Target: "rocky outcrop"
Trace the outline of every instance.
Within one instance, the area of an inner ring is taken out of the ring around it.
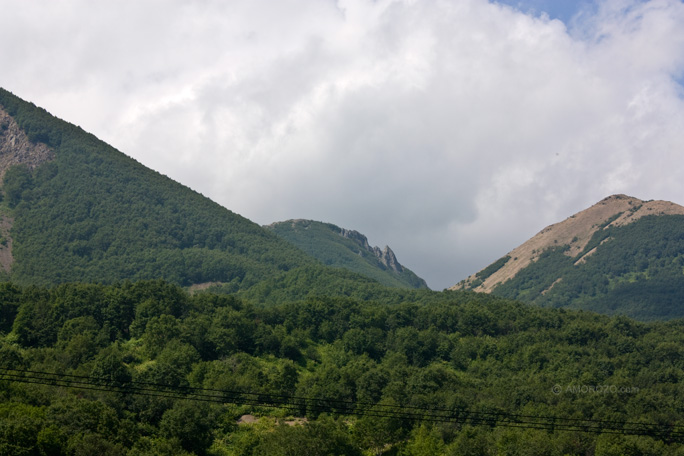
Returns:
[[[397,259],[393,251],[388,247],[390,246],[386,246],[381,252],[379,248],[375,247],[374,251],[376,255],[380,260],[387,268],[397,272],[402,272],[403,268]]]
[[[378,247],[370,245],[366,237],[357,231],[340,228],[339,234],[344,237],[355,241],[366,250],[376,256],[379,260],[386,268],[399,273],[403,271],[403,268],[397,259],[393,251],[387,246],[382,250]]]
[[[24,132],[7,112],[0,108],[0,183],[1,183],[5,173],[11,166],[19,164],[25,164],[32,169],[43,163],[54,159],[54,151],[43,143],[32,143]]]
[[[369,251],[373,251],[373,248],[369,244],[366,236],[354,230],[348,230],[344,228],[339,228],[339,234],[343,237],[353,240]]]

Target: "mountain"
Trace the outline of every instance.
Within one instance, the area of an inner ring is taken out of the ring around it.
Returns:
[[[377,281],[384,285],[392,287],[427,288],[426,282],[410,270],[399,263],[393,251],[387,246],[383,249],[371,246],[365,236],[357,231],[341,228],[333,224],[299,219],[273,223],[265,227],[272,231],[328,266],[344,268],[353,271]]]
[[[77,281],[111,283],[126,279],[135,280],[161,278],[185,286],[210,282],[223,284],[233,291],[248,288],[263,279],[300,267],[313,268],[320,267],[318,262],[271,232],[163,175],[149,169],[79,128],[52,116],[44,110],[0,88],[0,173],[4,198],[0,207],[0,273],[17,283],[43,285]]]
[[[623,314],[643,320],[664,319],[684,317],[684,207],[667,201],[644,201],[624,195],[613,195],[559,223],[550,226],[494,263],[456,285],[451,289],[465,289],[489,293],[545,306],[578,308],[610,314]]]
[[[436,454],[683,454],[684,320],[644,323],[623,317],[527,305],[485,293],[388,287],[349,270],[326,266],[289,242],[162,175],[148,169],[85,132],[0,89],[0,196],[0,260],[3,270],[0,285],[0,454],[210,455],[363,454],[403,455]],[[537,275],[563,269],[593,267],[595,278],[612,266],[611,287],[653,281],[654,296],[682,281],[682,218],[676,206],[615,197],[603,206],[624,205],[623,209],[584,221],[585,229],[538,244],[514,279],[539,265]],[[363,235],[329,226],[308,226],[317,230],[395,271],[400,266],[390,251],[371,248]],[[522,258],[518,253],[479,274],[482,282]],[[566,273],[545,297],[575,279]],[[633,260],[644,274],[621,272]],[[220,290],[192,292],[178,285]],[[593,277],[585,272],[585,293]]]

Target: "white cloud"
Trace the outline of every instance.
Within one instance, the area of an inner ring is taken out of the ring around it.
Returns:
[[[390,244],[402,262],[441,290],[501,256],[545,226],[566,217],[612,193],[621,192],[644,198],[664,198],[683,203],[684,173],[677,165],[683,141],[684,105],[676,80],[684,74],[684,4],[677,0],[605,0],[591,13],[584,11],[570,25],[481,0],[446,1],[354,0],[327,1],[133,2],[23,2],[0,0],[8,26],[0,30],[1,85],[61,116],[84,127],[144,163],[200,191],[229,208],[260,223],[298,217],[328,221],[366,233],[373,243]]]

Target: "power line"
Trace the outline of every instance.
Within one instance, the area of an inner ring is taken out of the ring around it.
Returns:
[[[649,436],[671,442],[684,442],[684,426],[656,423],[555,417],[551,416],[518,414],[495,411],[474,411],[461,408],[448,408],[395,405],[323,398],[317,398],[220,389],[200,388],[136,381],[118,382],[103,378],[5,368],[0,368],[0,378],[15,382],[37,384],[76,389],[208,402],[259,406],[284,409],[293,413],[331,413],[341,415],[370,416],[403,420],[497,426],[554,431],[571,431],[591,433],[612,433],[616,434]]]

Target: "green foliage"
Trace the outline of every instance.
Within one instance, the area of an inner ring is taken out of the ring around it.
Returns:
[[[410,441],[400,453],[401,456],[430,456],[444,454],[444,443],[441,437],[437,433],[436,429],[430,429],[424,425],[415,429]]]
[[[45,290],[34,288],[25,289],[20,299],[21,303],[15,320],[13,324],[13,331],[17,337],[18,342],[26,346],[48,346],[55,342],[58,328],[54,312],[54,304],[49,300],[49,295]]]
[[[476,274],[476,276],[479,280],[483,281],[485,280],[504,266],[511,258],[509,255],[506,255],[485,268]]]
[[[488,295],[465,292],[437,292],[397,289],[370,301],[346,297],[319,296],[267,307],[255,307],[237,297],[207,293],[189,295],[177,286],[159,281],[111,285],[64,284],[50,288],[5,284],[4,289],[19,307],[10,332],[0,340],[0,353],[5,367],[91,376],[102,385],[124,385],[131,380],[143,383],[322,399],[333,405],[340,402],[363,404],[376,412],[360,417],[304,406],[298,410],[187,401],[161,395],[127,394],[0,381],[0,449],[9,454],[233,454],[561,454],[679,454],[684,446],[643,436],[615,439],[608,435],[436,423],[432,424],[384,414],[379,406],[479,410],[532,415],[668,423],[682,423],[682,409],[677,398],[684,394],[684,326],[681,320],[644,324],[622,316],[611,318],[595,314],[529,306]],[[604,394],[573,392],[572,385],[613,385],[628,391]],[[52,318],[46,331],[25,316],[42,312]],[[257,424],[236,425],[237,418],[248,412],[258,416]],[[112,312],[109,303],[128,303],[126,312]]]
[[[31,173],[26,165],[16,165],[9,168],[5,174],[2,187],[9,206],[12,208],[16,207],[23,199],[31,199],[28,195],[29,191],[33,188],[33,179]]]
[[[313,456],[361,456],[361,452],[353,443],[343,424],[329,419],[323,418],[306,425],[292,426],[282,424],[274,428],[272,432],[262,434],[251,452],[254,456],[298,456],[302,455]]]
[[[168,439],[178,441],[183,449],[194,454],[201,455],[205,455],[213,440],[212,426],[215,419],[214,412],[206,403],[185,401],[177,401],[173,407],[165,412],[159,426],[162,435]]]
[[[41,429],[45,422],[44,417],[45,412],[42,408],[33,406],[27,404],[7,403],[1,403],[0,408],[0,454],[7,455],[27,455],[40,454],[40,450],[44,447],[39,442],[39,436]]]
[[[90,375],[95,378],[101,380],[103,384],[116,385],[122,385],[132,380],[132,377],[124,362],[124,357],[120,348],[114,344],[99,351],[98,355],[94,360],[91,370]]]
[[[0,283],[0,333],[4,333],[10,331],[19,307],[20,289],[11,283]]]

